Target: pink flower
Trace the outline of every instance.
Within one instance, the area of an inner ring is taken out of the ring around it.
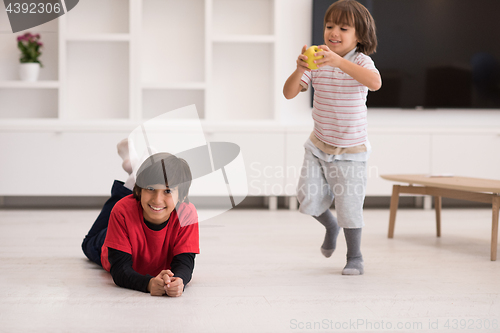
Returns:
[[[18,47],[21,52],[20,63],[39,63],[43,67],[42,63],[38,59],[41,54],[39,50],[43,45],[43,43],[39,42],[40,38],[40,34],[31,34],[30,32],[26,32],[26,33],[17,37]]]

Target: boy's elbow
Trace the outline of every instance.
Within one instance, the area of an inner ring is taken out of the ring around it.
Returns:
[[[290,96],[292,95],[287,92],[288,91],[283,90],[283,94],[286,99],[289,100],[293,98],[295,96]]]
[[[382,84],[381,80],[379,79],[377,80],[373,83],[373,85],[370,90],[373,91],[377,91],[381,88]]]
[[[289,89],[283,89],[283,93],[284,97],[288,100],[292,99],[298,95],[300,91],[301,90],[293,91]]]
[[[114,275],[112,275],[113,282],[114,282],[116,286],[123,288],[127,288],[126,287],[119,278],[118,278]]]

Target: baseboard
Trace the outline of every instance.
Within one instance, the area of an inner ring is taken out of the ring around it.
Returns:
[[[0,196],[0,209],[100,209],[108,198],[104,196]],[[197,197],[191,199],[199,209],[218,209],[223,208],[227,200],[219,197]],[[236,209],[268,209],[268,200],[263,196],[247,196],[241,203],[236,206]],[[491,205],[487,204],[446,198],[442,198],[442,208],[491,208]],[[364,207],[368,209],[388,209],[390,205],[390,196],[367,196],[365,199]],[[399,208],[416,209],[423,209],[423,201],[421,196],[401,196],[399,200]],[[288,197],[280,196],[277,201],[278,209],[288,209],[289,202]],[[334,208],[334,203],[331,208]]]

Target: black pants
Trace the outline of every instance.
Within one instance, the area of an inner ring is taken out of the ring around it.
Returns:
[[[111,196],[104,205],[99,215],[88,233],[82,243],[82,249],[85,255],[92,261],[101,266],[101,250],[106,236],[109,219],[113,207],[118,201],[128,195],[132,194],[131,190],[123,186],[123,182],[115,180],[111,190]]]

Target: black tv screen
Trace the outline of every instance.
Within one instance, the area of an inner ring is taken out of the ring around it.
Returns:
[[[359,0],[371,13],[376,22],[378,43],[377,52],[371,55],[382,76],[383,85],[379,91],[368,93],[367,107],[400,108],[471,108],[475,109],[492,108],[500,109],[500,0]],[[323,19],[328,6],[336,1],[328,0],[313,0],[313,45],[324,45],[323,32]]]

